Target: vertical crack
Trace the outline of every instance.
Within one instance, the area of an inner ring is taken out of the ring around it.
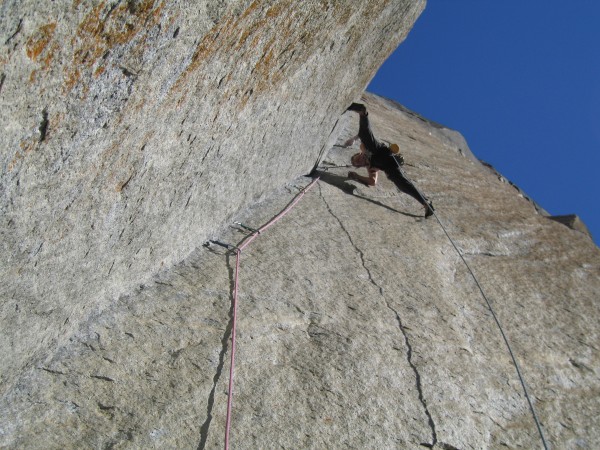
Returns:
[[[394,314],[398,323],[399,329],[401,330],[407,349],[407,362],[415,374],[416,386],[418,393],[418,397],[421,404],[428,419],[428,423],[431,430],[432,438],[432,443],[421,443],[422,446],[432,448],[437,444],[437,435],[434,421],[428,408],[426,399],[424,398],[420,374],[412,359],[413,351],[406,330],[398,313],[386,300],[386,305]]]
[[[423,408],[428,420],[428,424],[431,431],[432,439],[432,443],[420,443],[422,447],[433,448],[437,443],[437,435],[434,421],[428,408],[426,400],[423,393],[421,378],[420,374],[412,359],[413,351],[407,332],[398,313],[390,304],[383,294],[383,289],[374,279],[370,270],[366,264],[364,254],[360,248],[356,245],[347,229],[339,218],[332,210],[329,204],[323,195],[320,184],[319,185],[319,194],[325,205],[328,211],[336,220],[359,256],[361,261],[362,266],[367,274],[371,283],[378,289],[387,308],[393,312],[404,340],[407,350],[407,361],[414,373],[416,382],[416,386],[419,400]]]
[[[20,19],[15,31],[5,42],[5,45],[8,45],[13,38],[21,31],[22,27],[23,19]]]
[[[48,117],[48,113],[46,108],[44,108],[42,112],[42,120],[39,127],[39,132],[40,136],[39,138],[39,142],[43,142],[46,138],[48,127],[49,122]]]
[[[367,266],[365,261],[364,254],[360,248],[355,244],[350,234],[343,224],[341,220],[335,215],[327,201],[323,195],[320,184],[318,184],[319,190],[319,194],[325,205],[328,211],[337,221],[355,250],[360,257],[362,266],[366,272],[369,278],[369,281],[379,290],[379,294],[383,296],[383,288],[376,283],[373,278],[369,268]]]
[[[329,134],[325,144],[322,147],[320,151],[316,162],[313,168],[313,171],[317,170],[317,168],[321,162],[322,159],[326,151],[326,147],[328,140],[329,142],[329,137],[334,131],[340,119],[338,118],[332,128]]]
[[[212,413],[214,405],[216,388],[222,374],[229,341],[231,335],[233,324],[233,302],[234,276],[233,269],[230,263],[230,256],[228,252],[226,259],[230,279],[231,305],[229,312],[229,321],[221,340],[221,350],[219,354],[219,359],[216,372],[213,378],[213,385],[208,398],[207,407],[207,417],[200,429],[200,441],[197,450],[203,450],[206,446],[210,425],[213,417]]]

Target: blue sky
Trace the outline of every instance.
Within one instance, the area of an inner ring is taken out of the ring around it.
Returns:
[[[368,91],[393,99],[429,119],[461,132],[475,155],[490,164],[519,187],[552,215],[577,214],[588,227],[596,242],[600,242],[600,57],[600,0],[512,0],[496,1],[474,0],[428,0],[427,6],[407,38],[383,65],[369,86]]]

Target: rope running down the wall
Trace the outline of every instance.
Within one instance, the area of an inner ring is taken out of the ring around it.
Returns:
[[[307,191],[311,189],[318,181],[320,177],[317,177],[302,190],[281,212],[260,228],[255,230],[240,224],[245,228],[253,232],[245,238],[240,245],[234,248],[236,256],[236,263],[233,296],[233,308],[231,346],[231,359],[229,377],[228,396],[226,420],[225,443],[225,450],[229,449],[232,404],[234,371],[235,363],[236,336],[237,314],[239,270],[240,266],[241,252],[263,232],[273,225],[278,221],[297,204]]]
[[[513,352],[510,344],[501,324],[493,308],[478,279],[474,273],[461,252],[451,237],[436,213],[432,210],[433,214],[450,242],[456,251],[472,277],[484,300],[501,334],[510,355],[529,406],[544,448],[545,450],[549,449],[534,407],[527,390],[526,385],[516,358]],[[414,187],[425,202],[427,202],[426,198],[413,183],[409,180]],[[400,163],[394,158],[398,166],[398,169],[402,172]]]

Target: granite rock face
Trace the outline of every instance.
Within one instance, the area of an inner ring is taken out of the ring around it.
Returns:
[[[423,219],[421,205],[383,178],[377,187],[368,188],[346,179],[348,158],[354,151],[339,146],[358,129],[356,113],[344,113],[333,132],[336,139],[316,172],[320,179],[289,214],[243,250],[240,267],[237,348],[231,441],[235,448],[541,448],[541,441],[507,348],[474,280],[447,236],[451,237],[484,290],[519,363],[546,440],[551,448],[597,448],[600,444],[600,362],[598,357],[600,273],[600,251],[587,236],[538,213],[533,203],[483,165],[460,152],[460,139],[450,144],[446,133],[382,98],[365,95],[376,137],[399,143],[406,161],[405,173],[435,203],[437,218]],[[221,448],[224,436],[232,313],[231,304],[235,265],[234,256],[215,244],[199,248],[182,262],[159,272],[153,280],[81,322],[66,342],[24,373],[2,400],[1,445],[9,447],[93,448]],[[257,228],[279,212],[310,180],[302,176],[234,215],[231,221]],[[213,237],[220,242],[239,243],[249,232],[229,225]]]
[[[3,128],[0,138],[1,325],[0,346],[3,356],[0,393],[5,395],[25,369],[38,366],[56,346],[64,345],[82,320],[110,305],[123,293],[130,292],[160,270],[183,260],[239,209],[263,197],[267,192],[302,174],[309,173],[321,155],[330,132],[347,105],[361,93],[381,63],[404,38],[424,6],[424,0],[355,2],[345,1],[238,0],[186,1],[25,1],[7,0],[0,3],[0,118]]]
[[[14,71],[25,70],[13,58],[27,60],[28,16],[2,35],[10,51],[3,62],[1,95],[7,139],[17,140],[26,116],[35,145],[2,173],[2,390],[0,400],[0,448],[221,448],[224,440],[235,258],[219,245],[203,245],[208,238],[236,245],[248,234],[234,222],[257,228],[279,212],[311,179],[301,176],[319,160],[318,181],[293,210],[243,251],[240,272],[237,347],[231,440],[233,448],[541,448],[541,441],[507,348],[490,311],[450,237],[484,289],[518,362],[550,448],[600,448],[600,365],[597,343],[600,339],[600,251],[587,235],[545,216],[522,192],[475,159],[460,135],[380,97],[364,94],[376,137],[399,144],[406,161],[404,172],[434,202],[437,216],[424,220],[422,207],[384,178],[370,189],[346,178],[351,150],[340,146],[359,128],[356,113],[341,113],[357,88],[348,88],[347,99],[331,85],[367,81],[369,74],[351,64],[334,80],[323,77],[322,56],[333,50],[352,58],[373,58],[328,44],[301,63],[289,54],[296,71],[261,93],[256,87],[239,111],[217,102],[220,78],[206,75],[236,64],[241,68],[220,86],[256,72],[237,59],[224,60],[236,23],[265,16],[260,3],[208,2],[198,6],[198,21],[179,3],[122,3],[98,6],[97,15],[105,21],[100,30],[83,4],[51,2],[35,21],[60,18],[30,43],[32,63],[44,64],[46,51],[75,9],[86,33],[136,29],[135,12],[146,11],[135,38],[98,52],[101,61],[123,56],[118,51],[137,48],[142,57],[103,70],[93,64],[75,76],[78,97],[52,95],[52,88],[25,84],[46,77],[62,87],[56,68],[70,67],[56,55],[47,68],[15,79]],[[94,88],[112,70],[131,81],[131,94],[120,109],[94,108],[93,96],[107,103],[120,101],[105,90],[126,88],[116,83]],[[17,91],[19,81],[48,102],[27,108],[4,94]],[[180,87],[168,83],[168,73],[192,66]],[[98,63],[91,48],[80,54],[61,47],[56,52]],[[383,5],[417,15],[421,3]],[[93,133],[75,125],[106,114]],[[260,43],[250,26],[246,51],[253,55]],[[325,3],[303,2],[294,20]],[[216,47],[192,36],[203,25]],[[53,125],[55,108],[64,108],[63,125]],[[110,23],[114,14],[131,14],[130,21]],[[78,259],[78,236],[87,236],[82,257]],[[13,5],[2,3],[2,27]],[[333,26],[314,33],[333,33],[347,46]],[[275,122],[288,124],[285,133],[277,134]],[[57,167],[54,180],[40,168]],[[232,106],[243,99],[230,91]],[[361,21],[350,13],[347,24]],[[73,44],[84,41],[73,31]],[[269,20],[285,20],[273,12]]]

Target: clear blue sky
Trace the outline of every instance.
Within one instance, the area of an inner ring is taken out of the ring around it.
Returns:
[[[386,62],[368,87],[368,91],[393,99],[429,119],[461,132],[476,156],[492,165],[552,215],[577,214],[588,227],[597,244],[600,239],[600,0],[510,0],[496,1],[474,0],[428,0],[427,6],[407,38]]]

